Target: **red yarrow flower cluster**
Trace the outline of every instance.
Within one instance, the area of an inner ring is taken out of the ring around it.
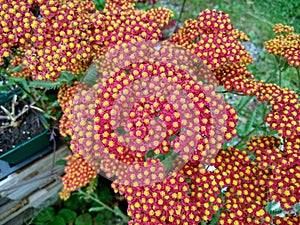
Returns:
[[[238,39],[240,37],[246,38],[235,29],[231,23],[228,15],[222,12],[219,12],[215,10],[206,10],[199,14],[196,21],[190,20],[186,21],[183,27],[178,30],[178,32],[171,37],[170,42],[177,43],[191,50],[206,64],[208,68],[212,70],[221,68],[226,64],[234,64],[234,63],[246,65],[253,61],[250,55],[240,43]]]
[[[210,220],[215,212],[222,206],[222,199],[218,197],[219,191],[217,182],[212,178],[213,174],[205,170],[204,168],[200,169],[191,165],[187,165],[178,173],[174,173],[162,182],[157,183],[150,186],[136,187],[120,185],[113,187],[122,194],[124,194],[129,203],[127,214],[133,219],[128,224],[198,224],[201,220],[206,221]],[[205,186],[207,191],[207,192],[198,188]],[[187,181],[191,179],[192,183]]]
[[[284,137],[293,139],[297,136],[299,136],[300,130],[300,115],[299,113],[300,105],[298,102],[298,95],[293,91],[286,88],[281,88],[274,84],[264,84],[259,87],[257,92],[258,100],[263,101],[267,101],[272,107],[271,111],[266,115],[266,120],[270,125],[271,129],[277,130],[279,135]]]
[[[10,56],[12,52],[12,47],[23,46],[31,40],[32,34],[34,28],[38,21],[38,19],[32,12],[32,5],[26,1],[10,1],[2,0],[0,3],[0,18],[1,22],[0,23],[0,57],[6,57],[6,58]]]
[[[161,33],[159,28],[168,23],[168,19],[174,15],[170,10],[161,8],[148,12],[134,9],[135,1],[107,1],[104,11],[96,11],[93,1],[63,1],[59,2],[50,0],[52,1],[34,1],[24,2],[20,1],[20,6],[3,2],[3,15],[6,19],[1,22],[4,31],[2,41],[2,47],[1,52],[3,57],[8,57],[11,52],[11,47],[19,47],[26,51],[23,63],[25,67],[29,70],[33,79],[54,81],[59,77],[61,72],[66,70],[78,74],[86,69],[90,64],[92,58],[96,58],[103,54],[111,47],[121,42],[129,42],[139,36],[147,40],[156,39],[160,39]],[[38,15],[33,15],[32,11],[36,8],[39,9]],[[18,33],[12,35],[12,31],[18,30]],[[14,12],[18,16],[15,20],[13,16]],[[12,26],[19,26],[13,30]],[[18,10],[23,10],[23,13],[19,13]],[[20,20],[21,24],[15,24]],[[26,43],[32,44],[27,46]]]
[[[260,181],[265,189],[264,193],[267,194],[268,201],[273,201],[280,202],[283,208],[288,211],[292,210],[292,206],[299,202],[300,196],[299,190],[300,184],[296,181],[299,177],[300,172],[299,159],[299,147],[296,143],[295,150],[293,150],[289,147],[292,143],[285,145],[283,150],[279,149],[280,144],[281,146],[281,141],[274,137],[271,136],[267,137],[253,138],[247,145],[247,150],[255,154],[255,159],[253,162],[255,165],[261,172],[263,176]]]
[[[96,36],[88,41],[95,44],[91,54],[102,56],[109,52],[109,61],[100,60],[95,64],[101,75],[95,84],[79,88],[67,107],[62,121],[69,121],[68,129],[71,136],[71,149],[75,155],[81,155],[91,167],[99,168],[110,178],[117,176],[113,184],[114,189],[125,195],[129,203],[128,214],[132,219],[128,224],[197,224],[201,221],[210,221],[213,215],[223,208],[220,214],[219,224],[270,224],[272,219],[265,208],[269,201],[279,201],[286,211],[299,201],[299,151],[300,147],[299,128],[300,121],[298,97],[295,92],[256,80],[245,66],[253,60],[238,40],[247,40],[245,34],[233,28],[229,16],[221,12],[207,10],[199,15],[197,20],[190,20],[173,36],[169,42],[178,44],[189,50],[205,63],[220,83],[229,91],[234,91],[257,97],[259,101],[266,101],[272,108],[265,118],[271,129],[277,130],[283,141],[274,137],[262,137],[252,138],[244,152],[233,147],[220,151],[224,139],[230,141],[236,134],[237,113],[228,105],[223,106],[218,96],[209,85],[203,87],[201,82],[194,78],[190,66],[194,61],[180,54],[169,46],[165,48],[164,43],[156,47],[160,50],[152,57],[148,57],[152,50],[143,45],[136,45],[140,40],[139,35],[147,40],[158,39],[161,35],[160,29],[171,15],[168,11],[161,11],[161,17],[155,20],[153,12],[134,11],[134,1],[108,1],[103,12],[92,15],[91,22],[95,27]],[[212,115],[219,115],[215,122],[220,129],[212,130]],[[188,124],[194,128],[194,133],[181,128]],[[202,77],[208,80],[213,75],[206,71]],[[289,216],[281,221],[295,220]],[[204,163],[212,167],[206,168],[199,164]],[[175,163],[185,162],[182,168]],[[252,162],[247,152],[255,157]],[[60,99],[62,106],[66,103],[65,99]],[[97,159],[97,165],[93,165],[93,159]],[[207,153],[207,146],[213,146]],[[169,173],[175,167],[177,172]],[[210,159],[210,154],[217,157]]]

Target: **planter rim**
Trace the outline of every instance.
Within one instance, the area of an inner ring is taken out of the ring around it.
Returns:
[[[27,140],[23,142],[15,147],[0,155],[0,160],[8,155],[9,155],[15,152],[16,151],[17,151],[22,147],[33,141],[46,134],[49,130],[49,128],[45,128],[45,130],[39,134],[30,139]],[[47,124],[48,124],[46,120],[43,115],[40,115],[41,119]]]

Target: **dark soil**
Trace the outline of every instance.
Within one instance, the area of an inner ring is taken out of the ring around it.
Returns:
[[[10,127],[12,126],[6,127],[10,124],[10,120],[4,119],[0,119],[0,155],[12,149],[22,143],[43,132],[45,129],[39,113],[30,109],[22,116],[18,118],[19,125],[16,127]],[[16,107],[16,115],[21,112],[25,104],[27,104],[30,102],[27,100],[22,100],[18,98]],[[12,107],[11,101],[10,101],[3,104],[4,107],[10,111]],[[0,109],[0,115],[6,115],[2,109]]]

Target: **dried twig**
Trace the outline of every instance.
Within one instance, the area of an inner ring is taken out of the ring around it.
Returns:
[[[16,115],[17,96],[15,94],[12,100],[11,112],[3,106],[1,105],[0,107],[2,110],[6,115],[0,115],[0,119],[5,120],[3,119],[10,120],[10,124],[5,126],[0,126],[0,130],[3,130],[9,127],[18,127],[22,121],[23,120],[18,120],[18,119],[31,109],[34,109],[43,113],[45,112],[41,109],[33,105],[36,103],[32,102],[31,104],[27,105],[25,105],[21,111]]]

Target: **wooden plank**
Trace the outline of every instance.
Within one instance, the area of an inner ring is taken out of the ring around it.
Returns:
[[[39,190],[35,192],[29,196],[24,200],[17,205],[4,215],[4,217],[1,221],[1,216],[0,219],[0,225],[22,225],[24,219],[29,220],[33,218],[40,210],[56,202],[58,198],[58,192],[61,190],[62,186],[61,181],[58,180],[53,183],[50,184],[44,188]],[[32,210],[30,214],[27,214],[24,212]]]
[[[62,187],[61,180],[57,178],[63,174],[63,166],[53,165],[54,154],[52,153],[47,155],[22,169],[15,172],[0,182],[0,225],[4,224],[11,225],[18,225],[23,223],[23,220],[30,211],[29,216],[33,217],[34,215],[31,209],[41,209],[52,204],[58,199],[58,193]],[[62,145],[55,153],[55,161],[59,160],[70,154],[70,151],[66,145]],[[51,171],[55,171],[55,175]],[[38,210],[33,210],[35,213]]]
[[[43,186],[52,181],[55,177],[51,172],[52,166],[57,175],[63,173],[63,166],[53,166],[53,153],[51,153],[33,163],[33,164],[29,165],[22,169],[8,176],[7,178],[0,182],[0,197],[6,197],[13,200],[18,200],[22,199],[27,196],[38,188]],[[57,150],[55,154],[55,159],[62,159],[70,153],[67,146],[63,146]]]

